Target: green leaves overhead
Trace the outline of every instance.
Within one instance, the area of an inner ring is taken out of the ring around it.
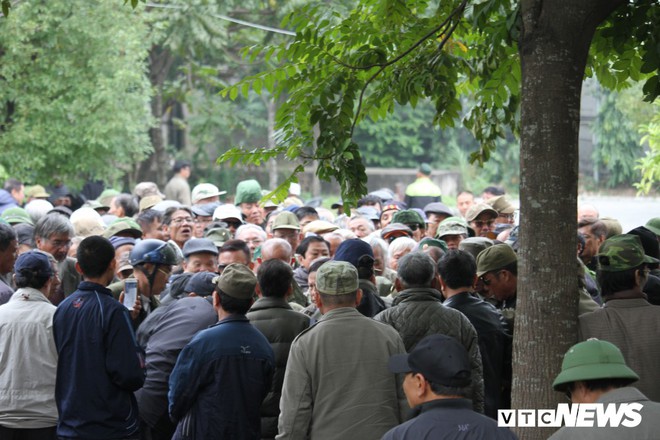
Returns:
[[[272,70],[249,76],[222,91],[222,95],[234,100],[253,91],[263,94],[265,89],[277,99],[285,100],[278,110],[276,122],[281,150],[287,159],[317,164],[317,175],[323,179],[335,179],[341,184],[344,200],[355,200],[366,192],[364,168],[360,149],[354,138],[355,126],[367,117],[374,121],[388,117],[398,105],[416,105],[420,100],[431,99],[435,106],[434,123],[440,127],[453,126],[463,113],[462,96],[471,96],[476,105],[467,112],[464,123],[481,143],[481,149],[473,154],[475,161],[483,162],[494,148],[496,138],[504,136],[506,125],[516,132],[520,73],[510,32],[516,21],[512,1],[479,2],[475,7],[456,0],[437,4],[424,1],[407,2],[380,0],[366,0],[356,4],[353,9],[343,14],[324,6],[307,6],[285,18],[281,24],[297,31],[292,41],[278,46],[248,48],[243,55],[249,60],[263,54],[277,64]],[[253,150],[238,158],[240,162],[249,163],[266,150]],[[238,159],[235,152],[219,157],[219,161]]]

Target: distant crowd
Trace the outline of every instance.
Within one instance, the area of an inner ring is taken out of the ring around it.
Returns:
[[[18,179],[8,179],[0,193],[0,439],[430,439],[516,439],[509,429],[496,426],[498,410],[511,408],[512,342],[518,286],[518,206],[495,185],[476,195],[466,190],[458,194],[456,206],[446,205],[426,163],[401,196],[386,187],[365,195],[348,215],[340,201],[325,209],[317,198],[305,203],[296,183],[282,204],[263,200],[268,192],[254,179],[240,181],[231,195],[209,182],[190,188],[191,164],[182,160],[174,165],[172,178],[162,190],[154,182],[140,182],[130,194],[98,187],[96,199],[82,200],[63,187],[25,186]],[[656,439],[660,421],[660,381],[656,369],[660,362],[660,217],[646,219],[625,234],[616,218],[601,218],[596,206],[583,205],[577,214],[575,273],[580,342],[568,351],[553,387],[575,404],[641,402],[642,423],[636,427],[561,428],[552,439]]]

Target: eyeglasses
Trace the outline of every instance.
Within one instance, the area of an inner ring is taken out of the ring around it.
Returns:
[[[193,223],[193,221],[194,221],[192,217],[180,217],[176,218],[172,218],[170,222],[174,224]]]
[[[242,222],[238,221],[234,221],[222,220],[223,222],[227,224],[228,227],[238,228],[239,227],[242,225]]]
[[[482,221],[480,220],[476,220],[472,222],[474,226],[478,228],[482,228],[485,226],[491,227],[495,224],[495,220]]]
[[[498,217],[501,218],[508,220],[514,220],[515,217],[514,214],[499,214]]]
[[[259,238],[255,238],[257,239],[247,239],[243,241],[247,244],[254,244],[259,245],[263,243],[263,240]]]

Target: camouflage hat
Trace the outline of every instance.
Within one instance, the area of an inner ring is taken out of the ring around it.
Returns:
[[[262,196],[260,184],[255,180],[246,180],[239,182],[236,188],[236,193],[234,202],[237,206],[242,203],[256,203],[260,201]]]
[[[553,388],[558,391],[563,391],[571,382],[602,379],[630,379],[635,381],[640,378],[633,370],[626,365],[624,358],[619,348],[610,342],[592,338],[572,346],[564,356],[561,371],[553,383]]]
[[[108,238],[118,234],[123,233],[122,235],[127,235],[137,239],[142,237],[142,230],[140,226],[136,221],[131,218],[125,217],[116,219],[113,223],[111,223],[108,227],[103,234],[103,237]]]
[[[470,237],[461,241],[458,246],[460,250],[468,252],[476,259],[480,252],[494,245],[494,243],[491,239],[484,237]]]
[[[113,189],[106,189],[97,197],[97,201],[103,205],[108,206],[110,205],[110,203],[114,197],[120,194],[120,191]]]
[[[329,261],[320,267],[316,274],[316,288],[320,293],[328,295],[341,295],[353,293],[358,290],[359,286],[358,273],[356,268],[350,263],[342,261]]]
[[[1,217],[9,224],[22,224],[20,223],[28,224],[34,226],[34,223],[26,210],[20,207],[12,207],[14,208],[9,208],[2,212]]]
[[[499,196],[493,197],[487,200],[486,204],[493,208],[499,214],[513,214],[516,210],[515,206],[511,204],[506,196],[502,195],[503,196]]]
[[[606,272],[618,272],[636,268],[644,263],[656,263],[660,262],[658,259],[646,256],[640,239],[637,235],[622,234],[610,238],[604,241],[599,250],[597,256],[599,264],[599,270]]]
[[[489,213],[493,219],[498,216],[498,212],[489,205],[484,203],[479,203],[470,207],[465,216],[468,222],[474,221],[477,217],[483,213]]]
[[[436,235],[436,238],[441,238],[447,235],[463,235],[468,236],[468,228],[467,224],[463,218],[457,217],[449,217],[441,222],[438,227]]]
[[[425,222],[421,215],[417,212],[411,209],[396,212],[392,218],[391,223],[400,223],[408,225],[412,224],[416,224],[422,227],[425,227]]]
[[[204,238],[211,240],[216,247],[221,247],[227,241],[231,240],[232,238],[231,232],[225,228],[212,228],[206,232]]]
[[[480,277],[489,272],[497,270],[517,261],[517,257],[514,251],[509,245],[501,243],[496,245],[491,246],[479,253],[477,257],[477,276]]]
[[[39,185],[35,185],[26,187],[24,193],[27,198],[46,198],[50,197],[50,194],[46,192],[45,188],[43,186]]]
[[[646,223],[645,227],[653,232],[657,235],[660,236],[660,217],[656,217],[651,219]]]
[[[249,267],[243,264],[233,263],[225,267],[221,275],[214,278],[214,282],[219,290],[225,294],[233,298],[247,300],[254,297],[257,278]]]
[[[299,221],[297,217],[294,213],[287,211],[283,211],[277,215],[273,221],[271,230],[285,229],[289,229],[300,230],[300,225]]]

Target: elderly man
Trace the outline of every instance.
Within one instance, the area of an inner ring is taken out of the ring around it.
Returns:
[[[375,320],[388,324],[396,329],[403,339],[407,351],[411,350],[425,336],[433,334],[442,334],[454,337],[467,349],[470,355],[473,384],[472,400],[477,411],[484,412],[484,388],[482,366],[477,334],[474,327],[464,315],[456,310],[442,306],[442,297],[437,288],[436,264],[429,255],[419,252],[411,252],[399,260],[397,279],[395,285],[399,293],[394,300],[392,307],[375,316]]]
[[[255,180],[246,180],[239,182],[236,188],[235,203],[240,209],[245,222],[261,226],[263,226],[265,219],[265,212],[259,204],[262,197],[260,184]]]
[[[474,194],[470,191],[461,191],[457,196],[457,208],[461,216],[464,217],[466,216],[467,212],[475,203],[474,198]]]
[[[249,438],[260,439],[260,407],[271,385],[274,366],[274,354],[268,340],[250,323],[245,315],[253,303],[257,278],[247,266],[240,264],[232,264],[226,267],[216,282],[216,290],[213,294],[213,304],[219,320],[217,324],[197,334],[182,351],[170,376],[169,411],[171,419],[178,423],[173,439]]]
[[[392,219],[392,223],[400,223],[405,225],[412,230],[412,238],[417,242],[421,241],[421,239],[425,236],[425,232],[426,224],[422,216],[417,212],[411,209],[396,212]]]
[[[0,307],[0,366],[0,396],[0,439],[51,439],[55,438],[58,415],[54,397],[57,365],[57,354],[52,332],[53,318],[56,308],[48,300],[51,286],[58,282],[57,275],[47,255],[41,251],[33,250],[22,254],[16,261],[14,278],[18,289],[12,296],[8,303]]]
[[[551,436],[549,440],[642,440],[658,438],[660,430],[660,403],[652,401],[636,388],[630,385],[639,379],[637,373],[627,366],[621,351],[612,343],[596,339],[590,339],[572,346],[563,358],[562,370],[553,382],[553,387],[556,391],[563,392],[574,404],[625,404],[638,403],[641,407],[638,414],[641,420],[638,426],[600,427],[564,427]]]
[[[440,202],[434,202],[427,204],[424,208],[424,212],[428,219],[428,224],[426,232],[426,236],[430,238],[435,238],[439,224],[444,220],[450,217],[454,216],[452,210],[444,204]]]
[[[395,355],[390,358],[389,367],[391,372],[405,374],[403,388],[414,417],[403,424],[391,430],[383,436],[383,440],[421,440],[425,439],[442,440],[468,439],[475,440],[516,440],[516,436],[506,428],[499,428],[494,420],[472,410],[472,403],[469,399],[471,382],[470,361],[467,351],[455,338],[437,334],[427,336],[408,354]]]
[[[41,218],[35,226],[35,241],[37,248],[52,255],[58,262],[58,271],[61,284],[56,296],[57,297],[51,298],[51,302],[56,305],[76,290],[81,280],[81,275],[75,268],[76,260],[67,256],[71,243],[71,239],[74,235],[74,230],[72,225],[68,218],[62,215],[55,213],[51,213]]]
[[[507,321],[510,331],[513,333],[517,292],[517,256],[511,247],[506,244],[498,244],[489,247],[478,254],[476,261],[477,263],[477,275],[482,284],[482,291],[486,298],[491,298],[496,302],[498,307]]]
[[[437,229],[436,237],[446,243],[449,250],[457,250],[461,242],[468,237],[469,234],[467,225],[464,219],[459,217],[448,217],[440,223]]]
[[[280,406],[279,431],[277,439],[379,438],[388,430],[402,421],[405,413],[403,397],[400,393],[400,386],[394,375],[387,370],[387,361],[391,355],[403,353],[405,349],[399,336],[394,330],[360,314],[355,308],[361,298],[357,269],[348,262],[330,261],[321,266],[316,274],[317,304],[323,315],[318,324],[300,334],[292,344],[285,375]]]
[[[601,245],[607,237],[607,227],[605,223],[593,217],[582,218],[578,223],[578,231],[585,240],[585,244],[579,256],[588,269],[595,273],[598,267],[597,261],[595,257],[598,252]]]
[[[181,250],[186,242],[193,237],[194,220],[192,210],[185,206],[168,208],[163,215],[163,222],[164,232],[169,235],[170,239],[175,242]]]
[[[475,236],[488,237],[486,238],[495,239],[494,227],[498,214],[496,210],[484,203],[480,203],[472,206],[466,213],[466,219],[475,232]]]
[[[240,226],[244,224],[241,211],[236,206],[229,204],[225,204],[216,208],[213,214],[213,221],[220,221],[226,224],[233,237],[234,237],[237,230]]]
[[[648,271],[647,264],[658,263],[657,259],[645,255],[640,239],[636,235],[621,234],[606,240],[601,247],[597,257],[599,264],[598,279],[604,304],[602,309],[579,316],[579,327],[581,339],[596,338],[606,340],[613,343],[622,351],[628,365],[636,371],[640,377],[637,388],[655,402],[660,400],[660,381],[658,381],[657,368],[660,363],[660,349],[657,342],[660,337],[660,307],[649,304],[642,289],[646,282]]]
[[[261,227],[254,224],[246,224],[239,227],[236,232],[235,238],[243,241],[247,244],[250,249],[252,255],[254,255],[256,249],[260,247],[267,239],[267,235],[265,231]]]
[[[261,407],[261,439],[273,439],[277,434],[278,419],[280,412],[279,405],[286,366],[291,344],[295,337],[310,326],[310,319],[303,314],[293,311],[287,300],[293,293],[292,283],[293,279],[293,273],[289,264],[277,259],[270,259],[261,264],[257,272],[257,293],[260,297],[252,306],[246,315],[252,324],[264,334],[272,346],[275,356],[275,370],[272,386]]]
[[[375,227],[373,221],[361,215],[357,215],[350,218],[348,222],[348,229],[354,233],[357,238],[363,238],[367,236],[375,231]]]
[[[286,240],[290,244],[292,249],[296,249],[299,245],[303,238],[298,217],[293,213],[288,211],[284,211],[278,214],[277,214],[272,223],[271,229],[272,233],[270,238],[278,238]]]

